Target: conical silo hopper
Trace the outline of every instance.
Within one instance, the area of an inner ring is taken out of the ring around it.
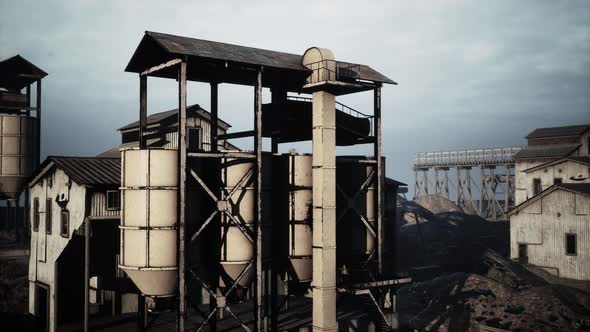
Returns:
[[[122,215],[120,228],[121,234],[121,251],[119,268],[123,269],[144,295],[157,296],[166,296],[175,294],[177,286],[177,213],[178,173],[177,150],[169,149],[137,149],[133,148],[122,150]]]
[[[36,119],[30,116],[12,115],[0,115],[0,199],[15,199],[19,196],[23,183],[27,177],[31,175],[33,163],[35,135]]]

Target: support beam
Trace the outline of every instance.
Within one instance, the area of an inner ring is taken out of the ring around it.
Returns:
[[[221,134],[217,137],[220,139],[232,139],[237,138],[252,137],[256,135],[255,129],[250,131],[243,131],[231,133],[223,134]]]
[[[186,191],[187,187],[186,180],[186,159],[187,155],[186,126],[186,71],[187,65],[186,61],[182,61],[179,66],[178,91],[178,107],[179,111],[178,116],[179,131],[178,144],[179,175],[178,196],[178,287],[179,291],[178,298],[179,302],[178,311],[177,324],[179,332],[185,332],[187,328],[187,298],[186,275],[187,260],[186,251],[186,234],[187,229],[186,220]]]
[[[140,99],[139,122],[139,148],[144,150],[146,140],[144,136],[144,131],[146,127],[147,123],[147,76],[140,76]]]
[[[256,213],[256,238],[255,245],[256,275],[255,288],[256,292],[255,301],[255,331],[262,331],[264,327],[263,323],[265,314],[263,310],[264,305],[263,300],[263,284],[262,233],[263,229],[262,220],[262,68],[260,68],[257,74],[254,90],[255,94],[254,103],[254,126],[255,132],[254,141],[254,145],[256,157],[256,178],[255,191],[256,199],[255,203]]]
[[[91,251],[90,253],[91,227],[91,219],[87,217],[84,222],[85,224],[85,248],[84,271],[84,332],[89,332],[89,323],[90,315],[89,302],[90,300],[89,295],[90,288],[89,284],[90,274],[90,259]]]
[[[210,84],[210,93],[211,113],[210,134],[211,152],[215,152],[218,151],[218,83],[215,82]]]
[[[35,160],[34,169],[40,165],[41,153],[41,125],[42,115],[41,100],[42,88],[41,79],[38,79],[36,85],[37,89],[36,94],[37,94],[36,99],[36,116],[37,120],[36,127],[37,136],[36,139]]]
[[[381,120],[381,87],[374,88],[374,130],[375,136],[374,151],[374,155],[376,159],[376,195],[375,208],[377,227],[377,240],[378,270],[380,276],[383,272],[383,210],[382,206],[383,202],[383,183],[384,177],[382,155],[382,143]]]
[[[29,109],[31,106],[31,84],[28,84],[26,87],[26,108],[27,106],[26,112],[26,116],[30,116],[30,109]]]
[[[180,59],[174,59],[165,63],[158,65],[152,67],[140,73],[140,76],[146,76],[153,73],[166,68],[174,66],[182,62],[182,60]]]
[[[312,284],[313,294],[313,332],[337,331],[336,310],[336,173],[335,151],[336,147],[335,96],[325,91],[318,91],[313,93],[312,130],[312,147],[313,151],[312,160],[313,219],[313,280]]]

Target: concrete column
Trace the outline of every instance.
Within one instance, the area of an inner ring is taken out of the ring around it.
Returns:
[[[312,122],[313,146],[312,166],[313,190],[313,278],[312,286],[313,294],[313,331],[337,331],[336,310],[336,179],[335,157],[336,145],[335,106],[335,96],[327,92],[320,91],[313,93],[313,118]]]

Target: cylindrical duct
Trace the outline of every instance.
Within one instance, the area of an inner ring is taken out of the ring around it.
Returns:
[[[126,272],[143,294],[154,296],[172,295],[176,292],[177,278],[177,214],[178,172],[177,150],[169,149],[139,149],[133,148],[123,150],[121,155],[122,173],[122,200],[121,223],[120,227],[121,235],[120,267]]]
[[[4,198],[9,199],[16,199],[19,195],[21,188],[25,179],[31,175],[33,166],[36,119],[34,117],[15,115],[0,115],[0,199]]]

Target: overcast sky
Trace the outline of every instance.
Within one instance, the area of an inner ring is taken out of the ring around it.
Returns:
[[[300,54],[312,45],[330,48],[339,60],[368,64],[400,84],[383,88],[383,147],[389,176],[411,184],[411,162],[415,152],[439,150],[504,146],[525,144],[523,137],[536,127],[590,123],[590,1],[255,1],[93,1],[0,1],[0,59],[20,54],[50,74],[43,82],[43,155],[95,155],[117,144],[120,138],[116,129],[138,118],[138,75],[123,72],[145,30],[154,31]],[[223,85],[220,89],[220,116],[238,130],[251,129],[253,88]],[[174,108],[176,103],[175,81],[149,79],[148,113]],[[206,84],[190,83],[187,101],[209,109],[209,90]],[[372,113],[372,94],[363,93],[338,99],[362,112]],[[340,152],[365,154],[369,151],[363,147]]]

